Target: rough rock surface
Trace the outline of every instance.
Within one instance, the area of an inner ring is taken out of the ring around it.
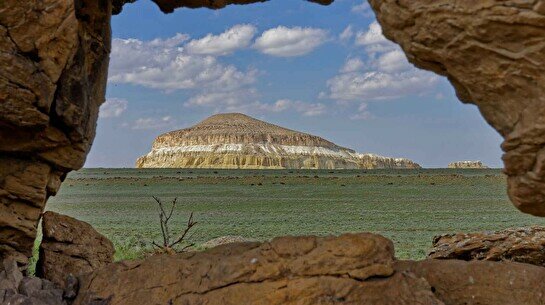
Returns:
[[[531,265],[509,262],[494,262],[476,261],[468,262],[456,260],[427,260],[418,262],[408,261],[397,261],[394,268],[399,272],[409,272],[417,277],[426,279],[434,292],[435,296],[447,305],[534,305],[543,304],[545,293],[545,268]]]
[[[545,0],[516,1],[498,0],[473,1],[427,0],[400,1],[396,0],[369,0],[386,37],[401,45],[410,62],[421,68],[446,76],[454,87],[460,100],[477,105],[483,116],[505,139],[502,145],[505,172],[508,176],[508,192],[512,201],[521,211],[545,217],[545,24]]]
[[[452,162],[448,164],[448,168],[457,169],[484,169],[489,168],[480,161],[458,161],[456,162]]]
[[[83,0],[79,1],[57,0],[1,0],[0,5],[0,233],[0,260],[6,257],[14,257],[23,264],[31,254],[39,219],[48,197],[56,193],[67,172],[82,167],[94,136],[98,109],[104,99],[110,44],[110,17],[111,5],[109,1]]]
[[[3,261],[0,267],[0,304],[13,305],[63,305],[67,304],[65,298],[68,292],[58,288],[53,282],[35,277],[24,277],[17,265],[17,262],[10,258]]]
[[[433,248],[428,256],[429,258],[442,259],[477,260],[502,261],[512,261],[537,265],[545,267],[545,227],[533,226],[534,227],[510,229],[494,232],[447,234],[434,237]]]
[[[218,305],[241,304],[268,305],[313,304],[444,304],[435,298],[425,280],[419,279],[408,273],[393,273],[393,243],[385,238],[375,234],[346,234],[338,237],[281,237],[266,243],[244,243],[223,245],[204,252],[154,256],[142,261],[131,261],[115,263],[80,278],[80,290],[74,305],[100,304],[107,299],[111,305],[134,304],[199,304]]]
[[[76,276],[85,273],[93,271],[113,262],[114,248],[112,243],[105,237],[96,231],[88,224],[70,217],[47,211],[42,217],[43,237],[39,252],[39,259],[36,269],[36,274],[57,284],[64,287],[66,276],[72,274]]]
[[[167,13],[171,13],[177,8],[183,7],[194,8],[200,8],[204,7],[214,9],[218,9],[223,8],[228,5],[235,4],[247,4],[261,2],[265,2],[269,0],[153,0],[159,7],[163,12]],[[138,0],[113,0],[113,10],[114,14],[120,13],[124,4],[136,2]],[[325,5],[331,4],[334,0],[307,0],[307,1]]]
[[[295,169],[308,168],[312,169],[397,168],[420,168],[419,165],[407,159],[383,157],[371,154],[359,154],[350,149],[341,147],[320,137],[291,130],[255,119],[243,114],[231,113],[214,115],[190,128],[169,132],[156,138],[151,152],[137,160],[136,166],[158,168],[170,167],[177,168],[214,168],[281,169],[286,168]]]

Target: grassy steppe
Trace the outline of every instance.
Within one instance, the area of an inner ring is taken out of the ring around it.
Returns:
[[[278,235],[335,234],[346,232],[370,231],[385,235],[395,242],[397,257],[419,259],[424,257],[430,247],[433,235],[463,231],[493,230],[516,226],[545,224],[545,220],[520,213],[510,203],[505,192],[505,179],[500,170],[337,170],[333,171],[291,170],[261,171],[249,170],[105,169],[85,169],[69,175],[58,195],[49,201],[47,208],[88,222],[112,240],[116,246],[118,259],[139,257],[148,247],[151,240],[159,238],[158,215],[152,195],[168,200],[179,197],[178,216],[173,225],[182,227],[191,210],[199,222],[192,240],[199,244],[218,236],[237,235],[264,241]]]

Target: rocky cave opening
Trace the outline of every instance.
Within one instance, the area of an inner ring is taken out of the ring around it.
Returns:
[[[202,253],[155,257],[142,261],[116,263],[79,277],[79,293],[68,300],[74,304],[201,304],[314,304],[319,300],[325,304],[344,302],[377,304],[420,303],[431,304],[541,304],[545,290],[543,267],[505,262],[466,262],[451,260],[429,260],[418,262],[396,261],[390,241],[375,234],[349,234],[335,238],[285,237],[261,244],[253,243],[223,247]],[[82,167],[95,135],[99,107],[104,101],[111,38],[110,13],[120,13],[124,4],[132,1],[116,0],[112,1],[64,0],[28,1],[6,0],[0,3],[0,140],[0,259],[11,258],[24,265],[28,261],[47,199],[56,193],[68,172]],[[545,72],[545,0],[516,1],[494,0],[479,2],[369,0],[385,36],[400,45],[412,64],[447,77],[462,102],[477,105],[485,120],[503,136],[504,171],[508,178],[508,193],[513,204],[523,212],[545,217]],[[260,0],[154,0],[164,13],[180,7],[206,7],[218,9],[230,4],[249,4]],[[5,263],[0,276],[19,284],[22,280],[11,264]],[[0,282],[0,298],[4,298],[9,287],[4,289]],[[333,0],[312,0],[324,6]],[[50,291],[40,282],[40,291]]]

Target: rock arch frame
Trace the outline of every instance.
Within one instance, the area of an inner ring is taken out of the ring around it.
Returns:
[[[111,40],[110,31],[110,14],[121,12],[123,4],[137,0],[4,0],[0,4],[0,136],[0,259],[13,256],[23,264],[31,254],[39,219],[49,196],[56,194],[67,173],[82,167],[94,139],[99,106],[104,102]],[[426,0],[369,0],[387,37],[402,46],[410,62],[421,68],[446,76],[454,87],[461,101],[477,105],[484,117],[505,139],[503,144],[505,172],[508,176],[508,192],[512,201],[521,211],[545,217],[545,72],[545,0],[516,1],[500,0],[470,1]],[[231,4],[248,4],[267,0],[153,0],[166,14],[179,7],[207,7],[215,9]],[[308,0],[326,5],[334,0]]]

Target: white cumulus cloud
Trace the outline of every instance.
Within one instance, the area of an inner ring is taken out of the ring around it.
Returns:
[[[254,47],[264,54],[281,57],[291,57],[304,55],[311,52],[319,46],[323,44],[328,38],[327,32],[321,29],[313,28],[294,27],[290,28],[283,26],[279,26],[263,32],[261,36],[257,38]]]
[[[206,91],[192,97],[185,104],[185,106],[197,106],[214,108],[217,112],[236,111],[244,110],[250,104],[252,108],[259,96],[257,92],[254,88],[247,88],[233,91]]]
[[[317,116],[326,113],[326,105],[321,103],[308,103],[297,100],[284,99],[280,99],[273,103],[265,103],[260,101],[258,92],[253,88],[249,89],[230,92],[206,92],[190,98],[184,105],[188,107],[205,107],[210,108],[216,112],[239,112],[257,114],[278,113],[288,111],[298,113],[304,116]]]
[[[267,110],[274,112],[293,111],[301,114],[304,116],[316,116],[320,115],[325,114],[327,108],[325,104],[319,103],[308,103],[297,100],[294,101],[289,99],[281,99],[270,105],[267,105]]]
[[[168,91],[201,88],[220,88],[224,90],[235,89],[254,82],[256,73],[254,70],[240,71],[235,66],[222,64],[214,57],[188,54],[180,44],[188,39],[187,35],[179,34],[169,39],[157,39],[149,41],[143,41],[136,39],[114,39],[112,44],[111,63],[109,73],[109,82],[114,83],[120,83],[131,84]]]
[[[363,0],[360,4],[355,5],[351,8],[351,12],[354,13],[360,14],[366,16],[370,16],[372,15],[371,10],[371,8],[367,0]]]
[[[353,72],[361,69],[365,66],[364,62],[359,58],[349,58],[345,63],[343,67],[342,67],[340,71],[343,73]]]
[[[368,109],[368,105],[365,103],[361,103],[357,110],[357,112],[350,116],[350,119],[353,120],[366,120],[371,118],[372,116],[372,114],[366,109]]]
[[[236,25],[224,32],[218,35],[209,34],[202,38],[190,41],[186,46],[187,51],[191,54],[212,55],[228,55],[239,49],[247,48],[251,43],[257,29],[253,25],[243,24],[239,25]]]
[[[145,117],[136,119],[134,122],[130,123],[124,124],[125,127],[128,127],[134,130],[139,130],[160,129],[171,128],[175,125],[175,120],[170,116],[164,116],[162,117]]]
[[[100,118],[108,118],[119,117],[128,107],[128,102],[126,99],[116,98],[108,98],[101,106],[100,108],[99,115]]]
[[[367,52],[371,53],[382,52],[390,51],[396,49],[397,45],[388,40],[382,33],[381,26],[375,21],[370,24],[367,31],[361,31],[356,34],[355,43],[356,45],[365,47]]]
[[[377,58],[376,62],[376,66],[379,70],[390,73],[400,72],[415,69],[407,60],[406,55],[399,49],[394,50],[386,52],[387,53],[382,54]]]
[[[353,27],[352,25],[348,25],[339,35],[339,39],[343,42],[347,42],[349,40],[354,36],[354,32]]]
[[[368,60],[364,61],[358,58],[348,58],[338,74],[327,81],[328,93],[322,94],[321,97],[328,97],[341,102],[351,101],[362,102],[397,98],[408,95],[419,95],[431,92],[439,78],[433,73],[417,69],[410,64],[399,47],[384,37],[380,26],[377,22],[373,22],[366,31],[359,32],[356,36],[355,44],[364,48]],[[369,116],[365,104],[361,104],[360,108],[354,118],[365,118]]]

